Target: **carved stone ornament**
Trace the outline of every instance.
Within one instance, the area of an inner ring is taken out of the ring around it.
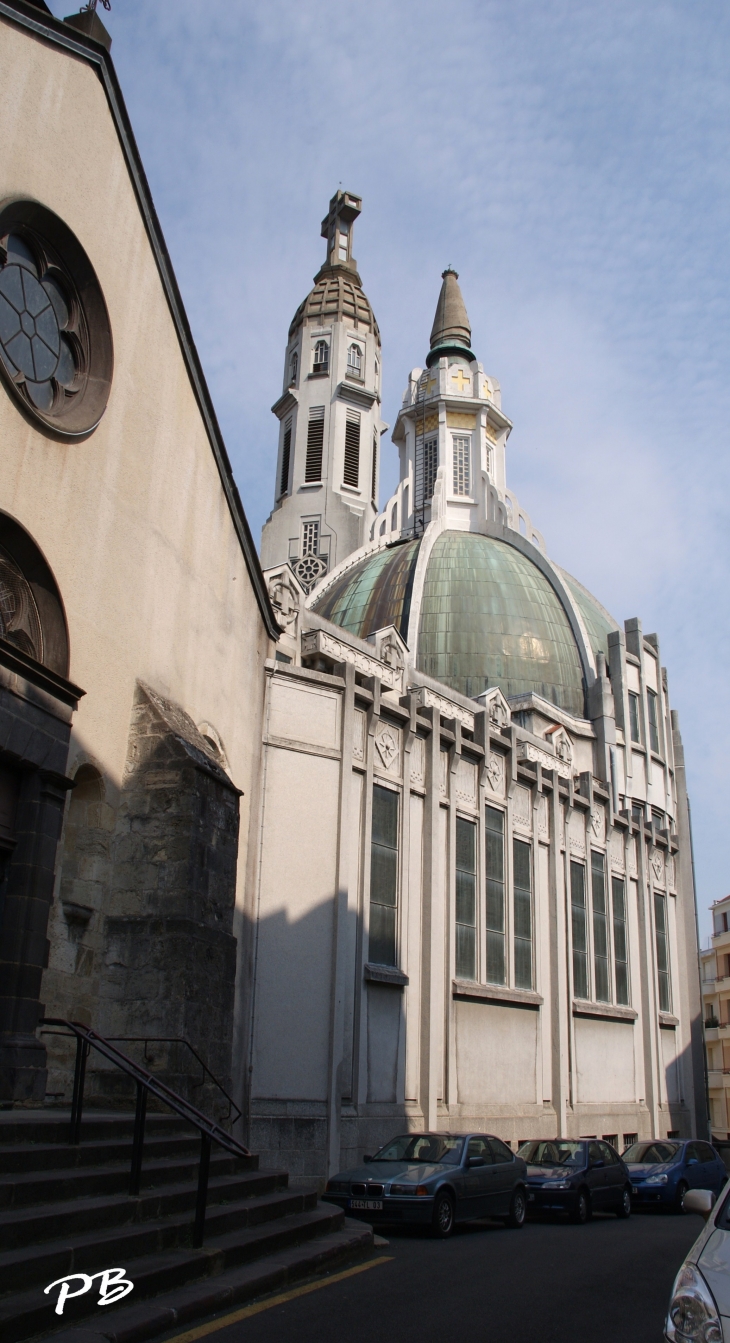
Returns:
[[[357,671],[366,676],[379,678],[384,686],[390,689],[402,691],[403,675],[402,671],[389,667],[375,656],[368,656],[359,650],[321,630],[308,630],[302,636],[301,647],[303,656],[321,655],[329,657],[338,662],[345,662],[354,665]]]
[[[396,638],[392,635],[385,638],[380,647],[380,658],[390,667],[398,670],[402,670],[405,664],[405,658]]]
[[[399,761],[400,750],[399,733],[388,725],[380,724],[376,732],[375,739],[375,746],[384,767],[387,771]]]
[[[486,777],[493,792],[503,794],[504,786],[504,759],[498,754],[491,752],[486,767]]]
[[[507,728],[511,721],[511,712],[507,701],[503,693],[498,687],[491,687],[476,697],[478,704],[487,711],[489,721],[491,725],[498,729]]]
[[[470,807],[476,806],[477,798],[477,768],[475,764],[462,758],[457,765],[455,779],[455,788],[456,800]]]
[[[300,607],[300,592],[294,580],[286,574],[286,569],[272,576],[268,581],[269,596],[278,622],[288,633],[295,634]]]
[[[408,687],[412,690],[416,702],[425,708],[432,707],[437,709],[443,719],[455,719],[470,731],[474,731],[474,714],[462,708],[456,704],[426,687]]]
[[[544,769],[553,770],[561,777],[568,779],[572,774],[572,767],[570,763],[553,754],[547,749],[543,750],[531,742],[519,741],[517,745],[517,753],[519,759],[541,764]]]
[[[293,565],[293,569],[305,592],[309,593],[316,584],[327,572],[327,562],[322,556],[308,555],[300,558]]]
[[[650,860],[655,879],[658,883],[662,881],[664,877],[664,856],[661,850],[654,849],[651,856]]]
[[[552,725],[544,734],[546,742],[550,744],[560,762],[570,770],[573,762],[573,747],[570,737],[561,725]]]
[[[598,806],[593,808],[590,819],[591,828],[594,838],[601,843],[605,840],[605,812],[603,807]]]
[[[353,746],[353,758],[359,761],[364,761],[365,753],[366,721],[366,714],[360,710],[356,710],[354,717]]]
[[[412,785],[419,787],[425,786],[425,743],[423,738],[417,736],[412,740],[410,755],[410,780]]]
[[[513,816],[514,824],[524,829],[531,829],[531,817],[530,813],[531,795],[528,789],[519,786],[515,789],[513,801]]]

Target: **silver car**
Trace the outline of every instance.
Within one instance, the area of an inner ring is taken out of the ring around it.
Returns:
[[[431,1226],[433,1234],[441,1239],[450,1236],[457,1222],[481,1218],[499,1218],[509,1227],[521,1228],[526,1214],[525,1162],[494,1135],[420,1132],[397,1136],[357,1168],[338,1173],[329,1180],[323,1198],[343,1208],[351,1216],[372,1223],[419,1223]]]
[[[665,1338],[673,1343],[730,1343],[730,1189],[726,1186],[715,1205],[712,1190],[689,1190],[684,1201],[684,1211],[701,1213],[706,1218],[706,1225],[688,1254],[677,1276],[673,1287],[665,1328]]]

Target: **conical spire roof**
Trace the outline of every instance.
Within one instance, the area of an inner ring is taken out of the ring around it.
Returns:
[[[462,294],[458,282],[458,273],[449,266],[442,274],[442,284],[431,334],[430,343],[432,350],[437,344],[456,341],[469,348],[471,344],[471,328]]]

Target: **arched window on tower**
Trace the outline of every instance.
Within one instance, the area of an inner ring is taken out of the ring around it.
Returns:
[[[64,677],[68,676],[68,637],[61,599],[53,576],[38,548],[22,527],[6,514],[0,512],[0,639],[21,653]]]
[[[357,344],[353,343],[348,347],[347,364],[347,375],[354,378],[362,379],[362,352],[361,347]]]
[[[289,386],[296,386],[298,375],[298,352],[294,351],[291,355],[290,360],[290,369]]]
[[[317,340],[314,351],[313,373],[318,374],[329,373],[329,343],[325,340]]]

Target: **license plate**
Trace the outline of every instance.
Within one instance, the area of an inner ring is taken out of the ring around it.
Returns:
[[[351,1199],[349,1204],[350,1210],[378,1211],[382,1211],[383,1207],[382,1200]]]
[[[534,1201],[535,1199],[535,1194],[532,1192],[528,1192],[527,1196],[528,1202]]]
[[[638,1187],[632,1186],[631,1190],[632,1194],[636,1194],[639,1192],[637,1188]]]

